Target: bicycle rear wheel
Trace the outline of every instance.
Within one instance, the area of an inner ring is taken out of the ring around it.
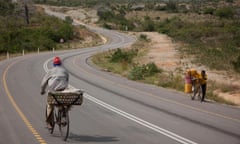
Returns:
[[[59,129],[63,140],[66,141],[69,135],[69,114],[67,109],[65,108],[64,108],[60,111],[59,112],[60,119],[59,123],[60,121],[59,125]]]

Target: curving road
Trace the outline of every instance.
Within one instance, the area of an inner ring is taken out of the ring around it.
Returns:
[[[240,144],[240,113],[239,108],[219,104],[211,102],[200,103],[199,101],[191,101],[190,98],[181,93],[145,84],[137,83],[115,75],[101,71],[92,65],[89,59],[94,53],[105,50],[126,46],[132,43],[135,39],[130,36],[113,31],[89,27],[94,31],[111,38],[111,41],[102,46],[87,48],[76,50],[55,52],[27,55],[23,57],[14,58],[0,62],[1,85],[0,86],[0,143],[19,144],[41,144],[80,143],[97,144],[101,143],[118,144],[173,144],[177,143],[184,144]],[[64,143],[60,138],[57,128],[53,135],[50,135],[45,127],[44,117],[46,96],[40,96],[40,83],[43,76],[48,69],[51,68],[51,58],[58,54],[63,60],[63,64],[71,73],[70,80],[70,84],[74,87],[83,89],[87,92],[84,96],[84,102],[81,107],[75,106],[70,113],[70,135],[68,141]]]

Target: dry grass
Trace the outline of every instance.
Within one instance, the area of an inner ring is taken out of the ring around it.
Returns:
[[[178,14],[173,13],[169,13],[158,11],[133,11],[133,12],[126,13],[128,14],[125,17],[128,19],[141,19],[143,20],[145,16],[149,16],[151,19],[156,20],[159,16],[160,20],[164,20],[168,18],[171,18],[178,15]]]

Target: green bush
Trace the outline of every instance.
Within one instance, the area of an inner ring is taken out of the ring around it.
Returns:
[[[214,8],[208,7],[210,8],[205,8],[203,11],[204,14],[208,14],[213,15],[215,10]]]
[[[150,32],[155,31],[155,24],[153,20],[150,20],[152,19],[148,16],[146,16],[145,15],[144,20],[142,23],[143,27],[143,31],[149,31]]]
[[[214,14],[215,15],[220,17],[221,18],[229,18],[227,19],[232,18],[233,18],[234,14],[234,10],[233,12],[232,8],[228,7],[224,7],[226,8],[221,8],[216,10]]]
[[[66,22],[71,25],[73,23],[73,19],[69,16],[66,16],[65,19]]]
[[[158,69],[156,65],[153,63],[147,63],[149,64],[145,64],[140,66],[135,66],[131,69],[129,73],[128,78],[134,80],[141,80],[145,78],[146,77],[148,77],[160,72],[162,72],[162,70]]]
[[[177,12],[178,10],[177,6],[177,2],[173,1],[169,1],[165,4],[168,4],[166,6],[166,10],[170,12]]]
[[[178,90],[183,91],[184,89],[184,81],[182,77],[182,75],[178,74],[174,75],[173,73],[168,73],[170,74],[163,74],[159,76],[159,81],[158,85],[162,87],[169,88],[177,89]]]
[[[58,30],[56,31],[55,32],[56,37],[55,41],[58,42],[60,42],[58,41],[62,38],[66,40],[66,41],[69,40],[73,39],[73,29],[71,25],[65,23],[61,25],[60,25]]]
[[[10,2],[12,1],[0,0],[0,16],[4,16],[10,14],[12,14],[15,7],[13,3]]]
[[[146,69],[145,74],[145,76],[150,76],[161,71],[160,68],[159,70],[155,63],[149,63],[145,65],[145,71]]]
[[[137,55],[138,51],[137,49],[133,49],[128,51],[124,51],[119,48],[113,52],[110,56],[110,62],[118,63],[125,62],[131,63],[133,58]]]
[[[240,54],[235,62],[234,60],[232,63],[235,71],[240,73]]]
[[[7,53],[5,52],[16,53],[23,51],[21,50],[31,51],[35,51],[39,48],[42,50],[49,50],[56,46],[56,43],[51,39],[47,36],[41,33],[41,29],[22,28],[22,29],[13,30],[9,30],[6,34],[6,32],[1,34],[3,35],[0,36],[0,53]]]
[[[139,39],[145,41],[149,41],[149,40],[146,34],[140,34]]]
[[[134,66],[130,72],[129,71],[128,77],[129,79],[134,80],[142,80],[144,78],[143,74],[144,72],[144,68],[141,66]]]
[[[99,16],[99,20],[106,21],[108,21],[114,18],[114,14],[110,11],[105,11],[101,10],[103,11],[98,11],[97,14]]]

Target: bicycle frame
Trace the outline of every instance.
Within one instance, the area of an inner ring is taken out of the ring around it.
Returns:
[[[50,124],[52,125],[53,129],[50,129],[50,133],[52,134],[54,130],[55,123],[58,125],[59,129],[59,130],[64,141],[66,141],[69,135],[69,111],[73,104],[74,105],[81,105],[83,100],[83,91],[77,90],[78,91],[70,92],[66,92],[64,93],[60,91],[61,92],[53,92],[48,93],[48,104],[52,105],[53,107],[53,109],[49,120],[51,120]],[[46,116],[47,118],[47,113]]]
[[[62,104],[58,101],[57,100],[58,104],[53,105],[53,109],[52,112],[49,117],[50,117],[50,124],[52,125],[52,129],[49,129],[50,134],[52,134],[54,130],[55,124],[57,124],[63,140],[66,141],[69,135],[69,110],[71,107],[71,105],[64,105]],[[47,108],[46,110],[46,119],[47,117]]]
[[[196,95],[198,95],[198,100],[201,100],[202,94],[202,90],[201,85],[198,80],[199,79],[193,79],[192,82],[192,88],[191,99],[194,100]]]
[[[69,135],[69,107],[71,106],[67,106],[61,105],[62,106],[56,105],[54,109],[56,109],[55,115],[56,121],[57,125],[58,123],[59,129],[59,130],[61,134],[63,140],[66,141]]]

